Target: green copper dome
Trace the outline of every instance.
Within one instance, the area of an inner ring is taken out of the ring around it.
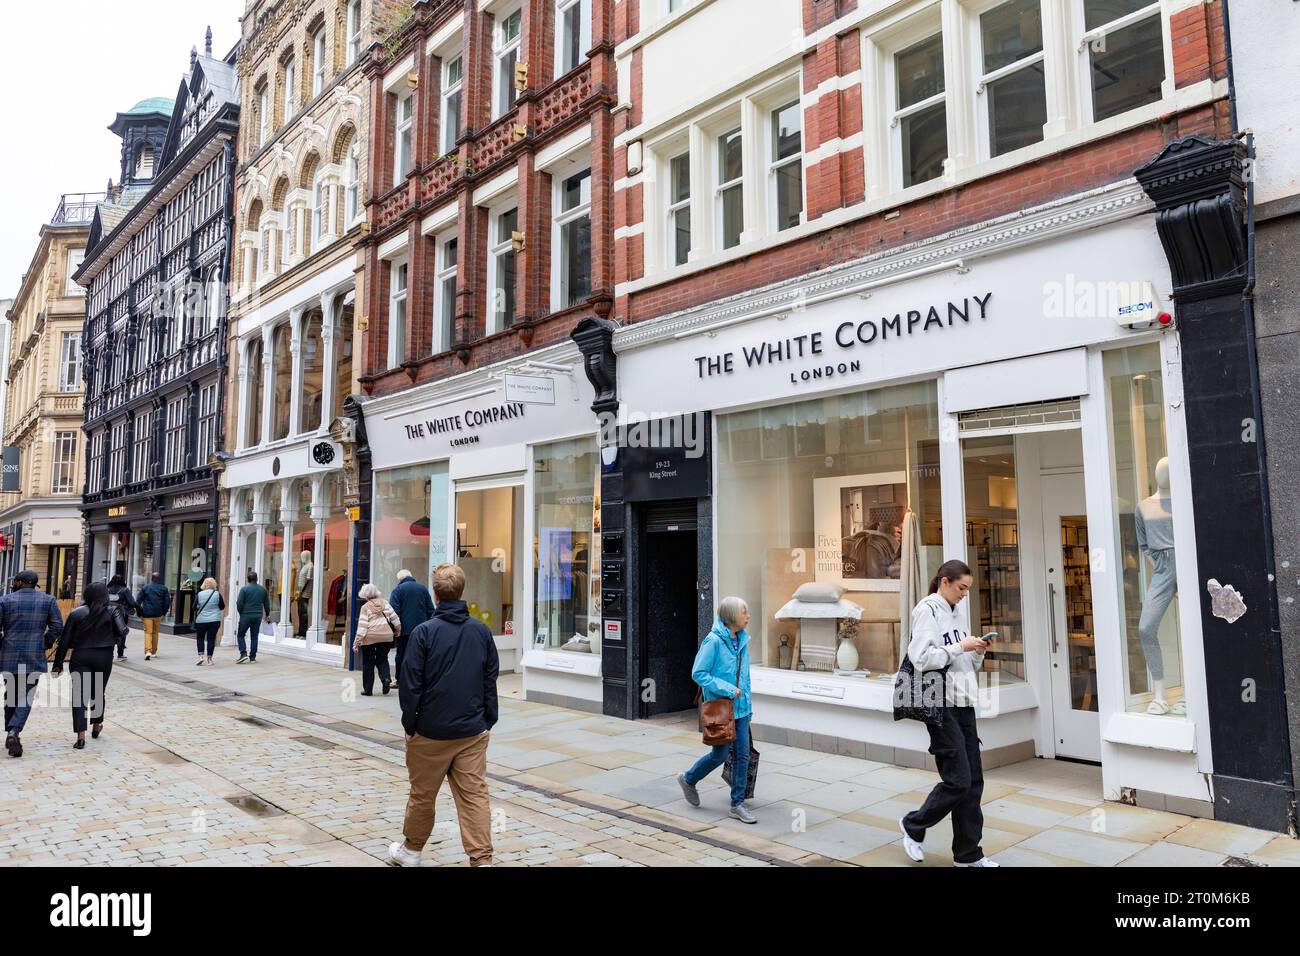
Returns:
[[[129,110],[125,115],[134,115],[160,113],[170,115],[174,107],[174,100],[160,96],[143,100],[138,103]]]

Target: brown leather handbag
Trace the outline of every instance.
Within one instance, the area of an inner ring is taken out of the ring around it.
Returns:
[[[711,747],[730,744],[735,741],[736,733],[733,699],[702,700],[702,689],[697,689],[696,700],[700,710],[699,720],[704,744]],[[736,686],[740,686],[741,656],[738,655]]]

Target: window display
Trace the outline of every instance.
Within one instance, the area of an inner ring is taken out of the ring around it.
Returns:
[[[601,649],[599,608],[600,538],[597,531],[599,509],[597,448],[594,439],[575,439],[534,448],[534,481],[535,525],[533,553],[535,608],[534,646],[573,652],[599,654]]]
[[[1020,577],[1021,557],[1015,445],[1011,436],[967,438],[963,443],[967,554],[974,577],[968,600],[972,633],[982,634],[994,630],[1000,637],[984,656],[983,671],[997,673],[1000,682],[1025,680],[1024,633]]]
[[[447,525],[449,483],[447,462],[377,472],[374,477],[373,541],[371,580],[386,596],[396,586],[398,570],[406,569],[427,586],[431,586],[432,568],[449,559]]]
[[[1121,555],[1120,598],[1127,638],[1125,646],[1127,710],[1161,716],[1183,716],[1186,712],[1183,689],[1173,518],[1175,506],[1170,489],[1164,395],[1159,346],[1154,344],[1104,354],[1104,365],[1110,409],[1111,446],[1115,484],[1115,520]]]
[[[470,615],[483,622],[496,635],[514,635],[515,614],[522,597],[522,578],[519,574],[522,538],[523,488],[519,486],[504,486],[457,492],[456,498],[456,562],[466,574],[464,597]]]
[[[718,485],[729,492],[717,497],[719,593],[743,596],[753,611],[751,657],[756,666],[891,678],[899,663],[911,608],[925,593],[931,572],[943,562],[937,389],[931,381],[719,416],[717,450]],[[862,608],[861,618],[838,614],[836,627],[802,635],[799,616],[776,617],[806,583],[843,589],[842,599]]]

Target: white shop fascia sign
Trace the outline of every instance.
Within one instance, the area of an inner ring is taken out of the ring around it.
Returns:
[[[801,308],[794,305],[783,315],[721,323],[717,312],[703,315],[696,327],[674,323],[671,335],[639,342],[647,333],[634,324],[614,340],[619,356],[619,392],[624,414],[660,415],[798,400],[824,392],[861,387],[1021,356],[1042,354],[1130,337],[1133,333],[1116,325],[1109,303],[1113,296],[1140,283],[1169,286],[1168,267],[1150,217],[1145,216],[969,261],[969,268],[947,270],[884,285],[862,294],[849,293]]]
[[[555,375],[555,404],[545,405],[510,400],[502,382],[472,391],[460,397],[441,397],[428,402],[408,401],[397,407],[367,408],[365,421],[374,469],[378,470],[445,459],[478,450],[550,441],[595,432],[596,422],[590,407],[594,397],[580,366],[575,366],[573,375]]]

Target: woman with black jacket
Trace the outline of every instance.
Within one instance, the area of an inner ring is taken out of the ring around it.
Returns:
[[[71,653],[70,670],[74,674],[72,686],[73,704],[72,708],[73,728],[78,737],[73,748],[84,749],[88,709],[93,738],[98,738],[102,730],[106,703],[106,685],[112,670],[114,649],[125,636],[126,625],[110,608],[108,587],[96,581],[84,590],[84,604],[69,615],[59,642],[52,670],[53,676],[61,675],[65,656]]]

